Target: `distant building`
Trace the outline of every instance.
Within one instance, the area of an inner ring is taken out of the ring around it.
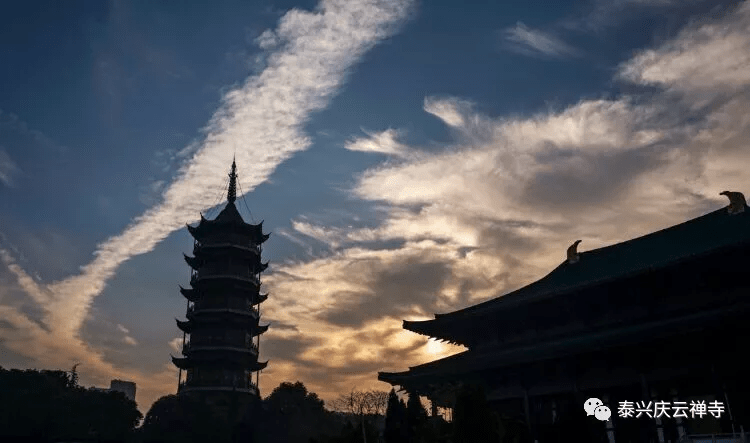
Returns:
[[[129,399],[135,402],[136,390],[136,382],[117,380],[111,380],[110,384],[110,388],[103,388],[91,387],[90,389],[95,391],[104,392],[122,392]]]
[[[614,245],[578,253],[578,240],[568,250],[568,258],[544,278],[498,298],[424,321],[404,321],[403,328],[430,337],[468,347],[466,351],[400,372],[380,372],[378,379],[429,398],[437,406],[453,409],[456,391],[463,384],[483,384],[492,407],[505,416],[523,420],[536,442],[676,442],[691,434],[731,433],[750,428],[750,381],[747,375],[747,345],[750,332],[750,215],[742,193],[724,191],[731,205],[669,228]],[[611,411],[611,419],[605,422],[585,415],[584,404],[590,398],[600,399]],[[693,401],[706,403],[709,411],[701,418],[674,412]],[[638,419],[622,408],[631,404],[640,410]],[[656,404],[666,408],[666,412],[651,410]]]
[[[136,382],[117,380],[112,380],[109,391],[123,392],[129,400],[135,401],[136,393]]]
[[[184,256],[192,271],[189,289],[181,288],[181,293],[187,300],[187,321],[177,320],[177,326],[184,334],[182,351],[183,357],[172,357],[172,361],[179,369],[178,393],[182,394],[187,392],[213,395],[222,391],[248,394],[258,397],[257,377],[253,383],[253,375],[267,366],[267,362],[258,362],[260,335],[268,329],[268,325],[260,325],[260,304],[269,296],[260,292],[260,275],[269,265],[261,261],[262,244],[270,237],[262,232],[262,223],[250,224],[244,221],[235,205],[237,181],[236,165],[232,162],[226,205],[213,221],[201,217],[199,225],[186,227],[194,239],[193,256]]]

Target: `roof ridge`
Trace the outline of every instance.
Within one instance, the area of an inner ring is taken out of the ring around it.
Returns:
[[[725,219],[730,222],[738,220],[750,219],[750,211],[734,214],[727,214],[727,207],[723,207],[672,226],[671,226],[620,242],[578,253],[583,258],[588,257],[593,258],[599,255],[605,256],[614,251],[623,251],[622,257],[626,256],[628,252],[633,253],[631,248],[635,245],[645,245],[648,241],[664,237],[687,229],[699,227],[703,224],[720,222]],[[519,292],[528,292],[546,284],[571,266],[587,266],[586,260],[572,264],[564,259],[560,264],[542,277],[529,284],[476,304],[452,312],[441,314],[435,314],[435,318],[422,321],[426,323],[441,319],[481,311],[491,306],[496,306],[511,299],[515,300]],[[707,252],[722,248],[725,244],[718,244],[714,246],[699,252]],[[625,269],[623,275],[630,274],[633,269]],[[657,264],[664,265],[663,259]],[[667,260],[667,264],[675,260]]]

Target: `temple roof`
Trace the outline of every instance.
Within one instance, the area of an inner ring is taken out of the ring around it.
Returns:
[[[740,302],[735,304],[666,319],[660,319],[633,325],[625,325],[614,329],[605,327],[590,331],[586,334],[552,339],[543,342],[525,343],[510,347],[506,347],[500,344],[479,350],[468,350],[437,360],[409,368],[403,372],[379,372],[378,379],[392,384],[403,385],[416,381],[425,382],[432,378],[449,378],[454,375],[523,364],[536,361],[547,360],[604,348],[637,344],[663,337],[681,336],[689,330],[702,331],[711,324],[720,323],[730,316],[747,316],[750,311],[750,302]]]
[[[450,333],[446,329],[449,325],[472,320],[479,316],[581,289],[589,286],[610,282],[674,264],[729,247],[750,242],[750,210],[737,209],[739,199],[734,194],[733,204],[677,225],[617,244],[580,253],[575,252],[576,243],[569,249],[574,255],[562,263],[546,276],[537,281],[510,293],[464,309],[444,314],[435,314],[435,319],[423,321],[403,321],[403,327],[408,330],[433,337],[449,337]],[[742,196],[740,205],[745,202]]]

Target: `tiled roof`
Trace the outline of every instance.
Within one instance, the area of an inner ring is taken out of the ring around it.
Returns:
[[[740,243],[750,242],[750,210],[731,215],[726,207],[674,226],[614,245],[579,253],[579,259],[576,263],[563,262],[548,275],[537,281],[510,293],[464,309],[445,314],[436,314],[434,320],[420,321],[404,321],[404,328],[425,335],[429,335],[457,322],[474,319],[479,315],[513,307],[533,301],[636,274],[669,265]]]

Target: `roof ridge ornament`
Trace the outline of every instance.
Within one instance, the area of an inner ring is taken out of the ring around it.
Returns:
[[[567,259],[568,263],[574,263],[578,262],[580,258],[580,254],[578,253],[577,248],[578,244],[583,240],[576,240],[567,250]]]
[[[723,191],[718,195],[724,195],[729,199],[730,203],[726,211],[731,215],[735,215],[743,212],[747,206],[745,198],[743,194],[739,192],[729,191]]]

